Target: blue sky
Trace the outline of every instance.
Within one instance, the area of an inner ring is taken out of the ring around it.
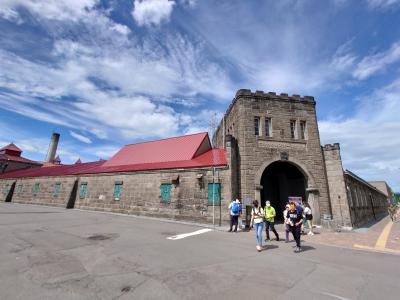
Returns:
[[[367,180],[385,180],[400,192],[400,137],[400,0],[297,0],[264,1],[218,0],[116,0],[112,1],[92,0],[2,0],[0,4],[0,146],[13,141],[23,149],[26,157],[39,160],[44,159],[52,131],[61,132],[59,153],[64,163],[72,163],[79,157],[84,161],[110,157],[121,146],[128,143],[207,130],[211,114],[221,117],[239,88],[316,96],[321,143],[341,143],[344,166]]]

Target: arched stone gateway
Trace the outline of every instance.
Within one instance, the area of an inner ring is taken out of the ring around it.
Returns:
[[[318,222],[320,218],[318,199],[318,190],[315,188],[314,179],[304,166],[300,163],[292,160],[277,160],[273,161],[269,161],[262,164],[255,177],[255,198],[257,198],[263,206],[268,199],[276,210],[277,216],[276,218],[278,222],[283,220],[282,212],[283,212],[285,205],[288,201],[289,197],[301,197],[302,201],[306,201],[310,203],[316,220]]]

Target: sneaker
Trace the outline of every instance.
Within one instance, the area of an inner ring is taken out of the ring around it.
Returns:
[[[300,247],[296,247],[295,251],[296,253],[301,252],[301,248]]]
[[[229,230],[228,231],[228,232],[232,232],[232,229],[231,229]]]
[[[257,245],[256,248],[259,253],[262,249],[261,246]]]
[[[278,238],[277,236],[276,241],[280,241],[279,236]]]
[[[313,236],[315,234],[312,232],[310,232],[307,234]]]

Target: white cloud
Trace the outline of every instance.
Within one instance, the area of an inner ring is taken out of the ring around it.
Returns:
[[[359,80],[363,80],[385,69],[389,65],[396,62],[400,61],[400,42],[392,44],[391,48],[386,51],[364,57],[358,64],[356,68],[353,73],[354,77]]]
[[[135,0],[132,15],[136,21],[140,26],[151,25],[159,25],[160,23],[169,21],[171,14],[173,10],[173,6],[175,5],[175,1],[171,0]]]
[[[368,4],[371,8],[375,8],[386,9],[400,4],[400,0],[367,0]]]
[[[85,136],[80,134],[73,131],[69,131],[70,135],[76,139],[82,142],[87,144],[91,144],[92,143],[91,139]]]
[[[125,25],[120,24],[116,23],[110,27],[117,32],[119,32],[121,34],[126,35],[130,33],[131,32],[129,28]]]
[[[400,191],[400,158],[398,154],[398,149],[400,149],[400,140],[399,136],[400,128],[400,123],[398,116],[400,109],[400,78],[381,90],[377,90],[373,94],[359,100],[359,106],[356,114],[352,117],[341,120],[327,120],[319,122],[322,144],[329,143],[339,142],[341,145],[344,167],[350,169],[363,178],[367,180],[386,180],[395,190]]]
[[[86,15],[88,11],[92,9],[97,4],[99,0],[39,0],[41,1],[33,0],[2,0],[0,3],[0,16],[1,16],[11,21],[18,20],[21,22],[21,18],[19,17],[18,8],[23,7],[29,10],[33,14],[45,19],[77,21]]]

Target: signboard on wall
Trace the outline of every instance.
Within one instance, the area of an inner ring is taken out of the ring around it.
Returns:
[[[302,205],[302,197],[294,196],[289,196],[288,199],[289,203],[293,202],[294,203],[297,205]]]

